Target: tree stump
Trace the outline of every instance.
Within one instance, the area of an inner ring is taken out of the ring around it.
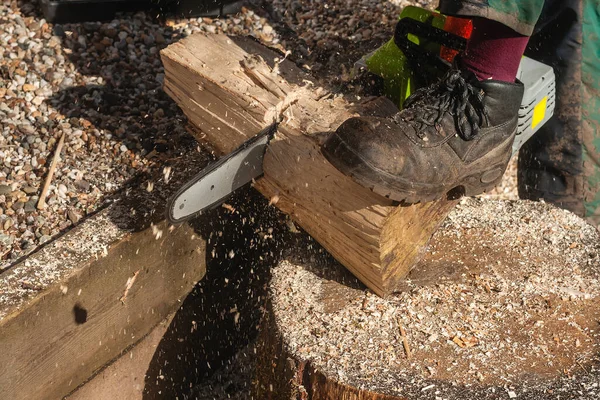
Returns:
[[[427,254],[396,293],[384,299],[375,296],[331,258],[315,253],[287,259],[274,268],[258,351],[258,363],[254,399],[342,399],[346,400],[437,399],[600,399],[600,376],[598,362],[600,346],[600,243],[598,231],[574,215],[546,204],[523,201],[511,202],[466,199],[456,208],[433,238]]]

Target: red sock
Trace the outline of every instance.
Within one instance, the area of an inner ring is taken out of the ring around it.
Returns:
[[[473,23],[473,31],[461,60],[462,66],[471,71],[481,80],[491,79],[509,82],[514,82],[523,53],[530,37],[521,35],[503,24],[483,18],[474,18]]]

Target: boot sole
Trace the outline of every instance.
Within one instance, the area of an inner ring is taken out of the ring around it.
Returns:
[[[339,170],[359,184],[382,196],[401,203],[413,204],[423,202],[428,202],[444,198],[455,199],[465,196],[475,196],[486,192],[499,185],[506,170],[510,158],[514,135],[480,159],[470,165],[469,170],[479,172],[462,175],[451,184],[443,186],[435,185],[417,187],[413,184],[408,184],[400,181],[395,177],[370,165],[346,145],[338,136],[334,136],[328,139],[326,146],[322,147],[322,152],[326,159]],[[385,175],[389,180],[382,179]],[[490,159],[495,162],[490,163]]]

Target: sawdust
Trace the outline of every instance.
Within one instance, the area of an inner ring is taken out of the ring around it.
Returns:
[[[482,194],[476,197],[485,199],[502,200],[519,200],[518,191],[517,171],[518,159],[518,155],[513,156],[508,165],[505,173],[499,185],[488,192]]]
[[[600,244],[598,232],[575,215],[543,203],[465,199],[451,214],[435,236],[425,260],[411,274],[399,293],[384,300],[370,293],[328,257],[315,254],[304,260],[283,261],[274,271],[271,285],[274,313],[289,350],[298,359],[309,359],[313,365],[338,381],[385,394],[415,396],[426,399],[460,399],[477,394],[481,398],[569,398],[594,399],[599,397],[598,352],[600,348],[600,258]]]
[[[125,236],[126,232],[117,226],[108,211],[104,211],[85,222],[63,237],[47,245],[35,254],[29,256],[22,262],[0,275],[0,322],[12,312],[15,312],[33,296],[42,291],[51,285],[61,281],[72,272],[81,267],[82,263],[94,258],[103,257],[108,254],[108,248],[111,244]]]

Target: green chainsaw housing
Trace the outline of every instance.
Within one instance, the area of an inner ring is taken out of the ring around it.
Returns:
[[[394,102],[401,109],[405,99],[409,97],[412,92],[421,86],[413,73],[407,58],[402,51],[398,48],[393,39],[392,39],[372,53],[368,55],[363,59],[364,65],[369,72],[383,78],[384,95]],[[409,18],[424,23],[428,24],[436,28],[443,29],[446,17],[439,13],[430,11],[422,8],[411,6],[405,7],[400,15],[400,19]],[[408,39],[417,45],[423,47],[423,51],[439,54],[440,48],[440,44],[429,41],[422,40],[414,34],[409,34]]]

